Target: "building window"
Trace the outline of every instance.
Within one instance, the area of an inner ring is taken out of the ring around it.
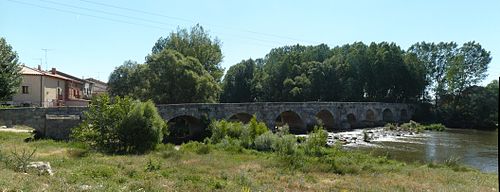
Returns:
[[[29,93],[28,88],[28,86],[22,86],[22,93],[24,94],[28,94]]]

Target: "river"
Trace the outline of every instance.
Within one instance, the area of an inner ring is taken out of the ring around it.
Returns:
[[[390,158],[406,162],[420,162],[424,163],[433,162],[441,162],[451,158],[458,158],[462,164],[478,169],[483,172],[498,173],[498,132],[492,131],[467,130],[463,129],[447,129],[443,132],[433,131],[428,131],[415,135],[411,135],[399,137],[391,137],[381,138],[368,143],[363,142],[354,144],[347,145],[346,148],[355,149],[370,152],[375,155],[388,155]]]

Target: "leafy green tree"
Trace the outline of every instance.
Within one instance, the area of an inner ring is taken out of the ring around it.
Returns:
[[[339,101],[362,101],[364,97],[363,82],[361,74],[360,74],[362,66],[361,65],[362,63],[356,55],[363,55],[359,49],[360,48],[351,48],[351,45],[347,44],[340,47],[338,46],[332,49],[333,54],[332,57],[325,61],[327,65],[331,65],[334,69],[336,75],[339,82],[337,87]]]
[[[445,124],[449,127],[474,128],[487,129],[494,129],[498,123],[498,91],[499,93],[498,81],[496,79],[485,87],[479,86],[471,86],[465,89],[459,95],[446,97],[450,99],[448,100],[442,99],[447,102],[440,105],[441,115]]]
[[[251,102],[257,100],[252,92],[252,85],[254,78],[254,74],[256,70],[256,65],[253,59],[247,59],[249,60],[244,60],[237,64],[230,67],[225,76],[222,84],[223,90],[221,97],[221,102]]]
[[[0,40],[0,101],[10,100],[11,98],[18,90],[22,80],[21,73],[20,75],[21,68],[18,62],[18,56],[16,52],[12,50],[12,48],[6,41],[3,37]]]
[[[148,97],[149,82],[147,78],[148,77],[147,72],[148,70],[147,65],[141,64],[137,64],[137,62],[128,60],[124,62],[121,66],[117,67],[111,74],[108,81],[108,90],[112,96],[129,96],[136,99],[146,100]]]
[[[447,85],[450,93],[458,94],[466,88],[478,83],[486,77],[486,72],[489,64],[491,60],[490,52],[483,49],[479,43],[473,41],[462,44],[464,45],[459,48],[456,54],[453,58],[446,70],[446,75]]]
[[[169,49],[165,49],[160,52],[149,56],[146,64],[148,65],[149,71],[148,76],[150,88],[150,95],[155,103],[169,104],[170,103],[199,103],[208,102],[212,103],[217,101],[220,88],[218,84],[214,79],[204,68],[196,58],[192,57],[186,57],[174,50]]]
[[[326,62],[321,62],[313,61],[309,62],[308,77],[311,86],[309,100],[314,101],[338,101],[340,97],[338,90],[340,87],[340,83],[334,66],[329,64]]]
[[[92,98],[92,100],[88,111],[84,112],[85,117],[82,123],[77,127],[72,130],[71,138],[89,144],[90,146],[100,150],[113,153],[123,151],[122,143],[121,143],[117,132],[123,120],[127,117],[128,112],[132,110],[134,101],[127,97],[124,98],[116,97],[112,100],[106,93]]]
[[[117,131],[118,137],[125,151],[132,153],[143,153],[154,149],[162,141],[164,133],[168,133],[167,129],[167,125],[158,112],[153,102],[149,100],[149,101],[142,103],[136,103],[133,108],[123,120]]]
[[[220,82],[224,71],[220,65],[222,61],[223,57],[221,50],[221,45],[220,41],[216,37],[213,41],[207,31],[205,31],[203,27],[198,24],[189,30],[185,29],[178,29],[177,32],[172,32],[168,37],[164,38],[162,37],[157,41],[152,49],[152,54],[156,54],[160,53],[163,49],[171,49],[176,51],[187,57],[193,57],[199,60],[199,61],[206,71],[213,77],[216,82]]]
[[[450,64],[454,59],[458,50],[458,45],[454,42],[441,42],[437,44],[433,43],[420,42],[413,45],[407,51],[414,54],[423,62],[426,70],[426,82],[429,86],[429,90],[433,92],[434,96],[435,103],[438,104],[441,96],[447,95],[447,84],[446,71]],[[428,92],[426,98],[430,95]]]
[[[311,87],[311,83],[308,77],[308,72],[312,61],[322,62],[328,58],[331,54],[331,52],[327,45],[322,44],[317,46],[304,46],[300,45],[288,46],[272,49],[269,54],[267,54],[265,58],[264,73],[266,74],[263,79],[264,98],[268,101],[305,101],[310,100]]]

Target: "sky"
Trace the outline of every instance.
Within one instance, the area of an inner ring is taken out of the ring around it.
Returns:
[[[222,43],[223,60],[222,65],[226,70],[232,65],[249,58],[262,58],[273,48],[294,44],[313,45],[324,43],[332,47],[358,41],[366,43],[386,41],[398,44],[405,50],[414,43],[424,41],[428,42],[455,41],[460,45],[469,41],[479,42],[485,49],[491,52],[492,60],[489,65],[488,77],[480,84],[484,85],[500,77],[500,1],[496,0],[463,1],[459,0],[422,0],[418,1],[384,0],[373,1],[369,0],[338,1],[334,0],[299,1],[295,0],[257,0],[247,1],[219,0],[205,1],[201,0],[163,1],[143,0],[139,1],[111,0],[0,0],[0,37],[4,37],[18,54],[20,61],[28,66],[34,67],[41,64],[44,69],[56,68],[60,71],[79,77],[87,78],[91,77],[106,81],[113,70],[127,60],[132,60],[142,64],[157,40],[180,28],[189,28],[197,24],[202,25],[213,38],[218,38]]]

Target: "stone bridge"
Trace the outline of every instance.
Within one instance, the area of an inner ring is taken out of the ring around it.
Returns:
[[[180,127],[188,127],[190,134],[201,131],[206,122],[212,119],[227,119],[225,120],[248,122],[254,114],[258,120],[263,121],[270,129],[287,124],[290,128],[290,132],[299,134],[305,133],[315,125],[321,123],[327,130],[337,130],[377,126],[390,122],[405,122],[410,120],[416,109],[413,104],[369,102],[258,102],[256,103],[216,103],[212,104],[202,103],[157,105],[160,114],[169,124],[171,128],[180,125]],[[87,107],[61,107],[59,108],[24,108],[4,109],[0,110],[0,125],[26,125],[34,128],[45,136],[58,139],[64,139],[68,137],[71,128],[77,125],[83,117],[83,111],[87,111]]]

